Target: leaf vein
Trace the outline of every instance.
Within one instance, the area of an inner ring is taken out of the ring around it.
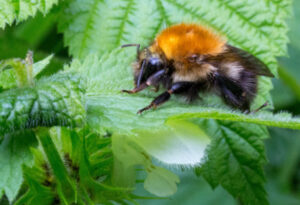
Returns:
[[[256,25],[253,21],[252,23],[251,18],[249,18],[244,15],[236,9],[235,9],[225,1],[223,0],[217,0],[217,2],[225,8],[229,10],[230,10],[230,12],[236,15],[241,19],[242,19],[244,23],[255,29],[259,34],[260,36],[264,36],[264,37],[268,42],[269,45],[275,44],[277,48],[280,48],[282,46],[275,42],[270,38],[271,36],[270,34],[260,29],[263,27]]]
[[[94,0],[94,2],[91,7],[91,10],[89,12],[89,16],[84,29],[83,36],[81,40],[79,52],[79,56],[81,56],[84,52],[86,48],[86,43],[87,41],[90,37],[89,29],[92,29],[93,21],[94,21],[93,19],[97,12],[98,6],[98,4],[103,1],[100,1]],[[75,33],[74,34],[75,36]]]
[[[134,2],[135,4],[134,0],[128,0],[128,2],[125,8],[124,8],[125,10],[124,15],[119,17],[121,20],[120,26],[118,27],[118,31],[115,42],[116,42],[116,45],[119,45],[120,44],[122,39],[123,39],[123,35],[125,32],[125,26],[128,21],[129,23],[129,15],[133,9],[134,7]]]
[[[233,149],[231,145],[228,141],[228,137],[225,131],[224,132],[224,128],[227,129],[226,127],[222,126],[221,127],[221,131],[225,139],[226,143],[232,154],[232,155],[238,163],[240,169],[242,174],[243,174],[244,178],[247,182],[248,186],[252,187],[251,188],[251,191],[256,198],[257,196],[257,194],[253,191],[258,188],[253,186],[255,186],[250,180],[248,175],[246,174],[241,162],[240,161]],[[249,168],[253,169],[250,167],[249,167]],[[253,170],[256,171],[258,170]],[[246,193],[248,194],[247,191]],[[239,193],[238,195],[240,195]]]

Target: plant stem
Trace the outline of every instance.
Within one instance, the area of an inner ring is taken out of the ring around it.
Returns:
[[[69,176],[62,160],[49,134],[48,129],[49,128],[41,128],[37,129],[36,134],[41,143],[42,146],[50,164],[52,168],[54,176],[55,176],[58,182],[58,187],[60,194],[59,194],[63,199],[64,200],[61,200],[66,202],[66,204],[70,204],[77,201],[76,198],[76,191],[74,183],[71,180]]]

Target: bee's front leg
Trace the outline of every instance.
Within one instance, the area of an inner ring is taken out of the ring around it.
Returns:
[[[143,83],[138,87],[133,88],[135,89],[129,90],[124,90],[120,91],[123,92],[131,94],[136,93],[143,90],[149,86],[145,83]]]
[[[130,94],[139,92],[143,90],[149,86],[155,86],[155,88],[158,88],[160,81],[165,73],[165,70],[160,70],[158,71],[149,77],[146,81],[146,82],[143,83],[131,90],[122,90],[122,92],[125,92]]]

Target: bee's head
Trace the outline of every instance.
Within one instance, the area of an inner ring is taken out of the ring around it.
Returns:
[[[126,44],[122,46],[122,48],[132,46],[136,46],[137,48],[137,59],[135,63],[133,64],[134,72],[134,80],[136,87],[139,87],[141,83],[145,82],[148,78],[156,72],[158,71],[166,68],[167,62],[164,56],[161,52],[155,51],[151,48],[151,46],[142,50],[140,50],[140,44]]]
[[[150,76],[158,71],[166,68],[166,61],[163,56],[156,52],[152,52],[147,48],[144,49],[138,53],[136,65],[135,67],[134,78],[136,86],[139,87],[139,85],[147,80]]]

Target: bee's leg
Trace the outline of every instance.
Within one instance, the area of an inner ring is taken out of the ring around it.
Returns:
[[[172,84],[171,88],[163,93],[161,94],[152,101],[149,105],[144,108],[139,110],[138,113],[139,114],[140,114],[145,111],[149,109],[154,108],[154,109],[158,106],[164,103],[170,99],[171,94],[177,94],[188,90],[194,83],[188,82],[179,82]]]
[[[269,105],[268,101],[266,102],[262,105],[253,111],[252,111],[248,113],[252,113],[252,114],[257,112]]]
[[[123,92],[131,94],[139,92],[143,90],[149,86],[145,83],[141,83],[139,87],[135,87],[134,89],[130,90],[121,90],[121,92]]]
[[[149,86],[153,86],[158,87],[158,86],[160,82],[160,81],[165,73],[165,70],[160,70],[158,71],[149,77],[144,83],[140,84],[141,85],[137,87],[132,90],[122,90],[122,92],[131,93],[129,94],[136,93],[143,90]]]
[[[215,73],[216,83],[220,91],[221,96],[226,104],[234,108],[240,109],[242,111],[246,114],[250,113],[250,102],[251,98],[249,98],[251,94],[248,92],[246,92],[241,83],[237,81],[234,81],[226,76],[222,75],[223,74]]]
[[[158,106],[169,100],[170,96],[171,93],[168,91],[167,91],[163,93],[157,97],[147,106],[141,109],[136,113],[139,114],[140,114],[145,111],[149,109],[154,108],[154,109]]]

